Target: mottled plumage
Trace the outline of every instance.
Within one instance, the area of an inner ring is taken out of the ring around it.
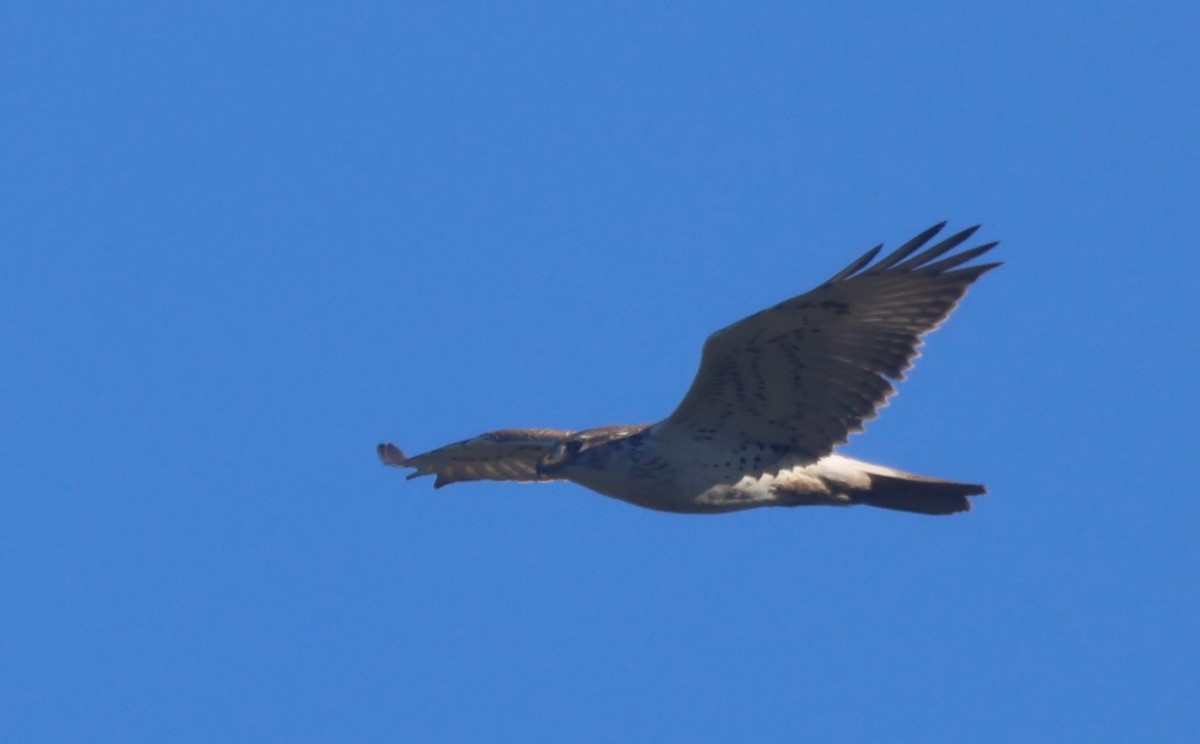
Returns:
[[[996,242],[951,254],[978,229],[966,229],[918,253],[944,226],[944,222],[925,231],[872,265],[882,246],[876,247],[814,290],[750,316],[711,335],[704,345],[700,368],[684,399],[670,416],[655,424],[604,427],[576,432],[549,429],[499,430],[408,458],[393,444],[378,445],[379,456],[386,465],[416,469],[408,478],[436,474],[435,487],[468,480],[568,480],[636,505],[670,512],[717,513],[762,506],[862,504],[928,514],[947,514],[970,509],[968,497],[986,492],[983,486],[927,478],[832,454],[834,449],[876,415],[916,356],[921,337],[945,320],[974,281],[999,263],[963,266],[996,246]]]

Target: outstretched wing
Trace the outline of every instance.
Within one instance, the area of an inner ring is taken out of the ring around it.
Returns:
[[[487,480],[510,481],[532,481],[553,479],[537,474],[536,463],[558,444],[570,438],[575,432],[547,429],[515,429],[490,432],[409,458],[392,443],[378,445],[377,452],[383,464],[404,468],[415,468],[415,472],[408,475],[408,479],[429,475],[436,475],[435,488],[459,481]]]
[[[921,336],[944,322],[972,283],[998,263],[959,268],[997,245],[992,243],[943,257],[972,236],[979,226],[964,230],[909,258],[945,226],[944,222],[923,232],[885,258],[871,265],[882,246],[876,247],[816,289],[751,316],[711,335],[704,345],[700,369],[682,403],[655,430],[655,437],[727,442],[733,440],[770,455],[761,464],[786,459],[795,464],[811,463],[825,456],[871,419],[894,391],[890,380],[901,380],[917,354]]]

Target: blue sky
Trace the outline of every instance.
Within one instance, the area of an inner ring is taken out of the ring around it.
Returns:
[[[1200,501],[1195,493],[1197,325],[1200,13],[1194,3],[665,4],[661,3],[17,3],[7,4],[0,27],[0,351],[0,734],[6,741],[1074,741],[1188,740],[1200,735]],[[876,242],[893,246],[943,218],[956,228],[979,222],[1005,266],[984,278],[930,345],[897,399],[845,452],[908,470],[989,485],[971,514],[937,519],[862,508],[763,510],[714,518],[645,512],[567,484],[471,484],[435,491],[377,463],[373,445],[387,439],[415,452],[501,426],[578,427],[659,419],[683,396],[708,332],[819,283]]]

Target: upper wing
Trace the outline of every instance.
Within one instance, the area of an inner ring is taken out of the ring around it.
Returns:
[[[883,246],[876,247],[816,289],[751,316],[711,335],[704,346],[700,369],[682,403],[655,430],[656,437],[685,437],[696,441],[732,437],[774,454],[769,460],[786,458],[798,464],[819,460],[864,424],[895,390],[887,378],[899,381],[917,354],[920,338],[945,320],[974,281],[999,263],[957,268],[993,248],[996,242],[940,258],[968,239],[979,226],[962,231],[909,258],[945,226],[943,222],[923,232],[885,258],[868,267]]]
[[[575,432],[546,429],[515,429],[489,432],[473,438],[452,444],[412,457],[406,457],[400,449],[391,443],[377,445],[377,452],[382,462],[389,466],[416,468],[415,472],[408,475],[408,479],[436,473],[435,488],[455,482],[479,480],[522,481],[550,480],[548,476],[539,476],[536,470],[537,462],[558,444],[570,438]]]

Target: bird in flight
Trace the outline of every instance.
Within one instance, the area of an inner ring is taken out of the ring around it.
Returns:
[[[704,344],[699,370],[683,400],[668,417],[654,424],[607,426],[583,430],[513,429],[494,431],[410,457],[393,444],[380,444],[376,450],[384,465],[415,469],[407,478],[436,475],[435,488],[462,481],[571,481],[599,493],[645,508],[677,513],[722,513],[766,506],[865,505],[935,516],[970,510],[969,497],[986,493],[985,486],[926,477],[833,454],[833,450],[875,417],[914,360],[923,337],[947,318],[972,283],[1000,263],[965,265],[994,248],[994,242],[954,253],[979,227],[969,228],[922,249],[946,226],[944,222],[927,229],[878,262],[879,245],[815,289],[750,316],[711,335]]]

